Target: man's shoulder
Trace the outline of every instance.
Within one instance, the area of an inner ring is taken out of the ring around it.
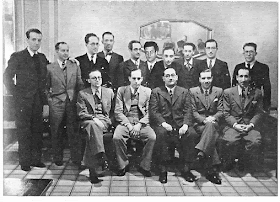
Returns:
[[[118,57],[123,59],[123,56],[115,52],[113,52],[113,56],[114,55]]]
[[[88,54],[82,54],[84,55],[77,56],[76,59],[80,61],[81,60],[85,59],[87,55]]]
[[[224,89],[214,86],[212,87],[212,91],[222,92],[223,90]]]
[[[235,87],[231,87],[224,90],[224,94],[229,94],[237,89],[237,86],[233,86]]]
[[[216,59],[217,64],[223,65],[227,65],[227,62],[224,61],[217,58]]]
[[[151,91],[151,89],[147,87],[141,85],[141,89],[146,92],[150,93]]]
[[[113,94],[113,90],[111,88],[101,87],[102,91],[105,93],[109,94]]]
[[[253,67],[254,69],[254,66],[257,67],[264,68],[268,68],[268,65],[265,64],[258,61],[256,61],[254,65]]]
[[[190,92],[192,93],[199,92],[200,91],[200,87],[198,86],[190,88]]]
[[[182,93],[189,92],[189,90],[183,87],[177,85],[176,87],[177,91],[182,92]]]
[[[83,95],[83,94],[90,93],[91,92],[91,88],[90,87],[86,87],[88,88],[85,88],[79,91],[79,93]]]

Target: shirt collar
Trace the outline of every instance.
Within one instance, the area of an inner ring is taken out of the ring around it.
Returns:
[[[249,63],[249,65],[250,63],[250,69],[253,67],[256,61],[256,60],[253,61]],[[248,67],[247,63],[248,65],[248,63],[246,62],[245,61],[245,66]]]
[[[96,88],[92,87],[91,88],[93,95],[95,95],[96,89]],[[101,96],[101,86],[97,88],[100,94]]]
[[[188,63],[192,65],[191,66],[193,65],[193,59],[192,57],[189,61],[185,60],[184,61],[184,65],[187,65]]]
[[[57,61],[60,67],[63,68],[62,66],[62,62],[64,62],[58,59],[57,60]],[[66,59],[65,62],[66,64]]]
[[[32,58],[34,54],[38,54],[38,51],[37,51],[34,53],[28,46],[27,49],[29,53],[31,56]]]
[[[239,84],[238,86],[237,84],[238,89],[238,93],[241,97],[242,93],[242,89]],[[248,92],[248,87],[246,87],[245,90],[245,94],[249,93]]]
[[[93,61],[96,62],[97,54],[94,54],[93,57]],[[87,52],[87,55],[89,59],[89,61],[91,61],[91,57],[92,55]]]
[[[165,86],[169,94],[170,90],[172,91],[172,94],[174,94],[174,91],[176,86],[172,87],[174,88],[170,88],[166,86]]]
[[[131,60],[135,65],[136,61],[139,67],[140,62],[140,58],[137,60],[135,60],[131,58]]]
[[[210,61],[211,60],[212,60],[212,68],[215,64],[216,58],[210,59],[208,57],[207,60],[207,64],[209,67]]]
[[[154,66],[157,61],[155,59],[155,61],[151,63],[152,62],[147,61],[148,66],[149,68],[152,64],[152,68]]]
[[[113,51],[112,50],[108,52],[104,50],[103,51],[104,55],[106,58],[106,54],[109,53],[113,54]]]
[[[141,87],[138,88],[136,92],[135,93],[135,89],[131,86],[130,85],[131,92],[132,94],[139,93],[139,88]]]

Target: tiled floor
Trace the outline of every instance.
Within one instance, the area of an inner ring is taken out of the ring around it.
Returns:
[[[221,173],[222,181],[222,185],[217,185],[213,184],[207,180],[197,172],[192,171],[201,178],[196,182],[192,183],[187,182],[175,172],[168,172],[168,184],[161,184],[158,180],[158,176],[144,177],[134,169],[122,177],[115,176],[115,173],[108,171],[104,177],[100,177],[104,180],[98,184],[92,185],[87,178],[89,174],[88,170],[80,171],[69,161],[70,155],[69,150],[65,150],[64,158],[65,162],[64,165],[59,167],[53,164],[49,161],[44,161],[48,167],[44,168],[34,168],[29,172],[22,171],[17,162],[16,157],[12,158],[17,153],[11,154],[10,160],[7,160],[4,164],[4,177],[7,178],[32,179],[53,179],[53,183],[47,191],[46,195],[49,196],[278,196],[278,184],[277,179],[275,176],[276,171],[265,168],[262,172],[256,173],[253,176],[248,173],[241,173],[235,170],[229,173]]]

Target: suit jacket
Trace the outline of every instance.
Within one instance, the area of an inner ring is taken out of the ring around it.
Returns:
[[[117,89],[119,86],[120,85],[119,76],[122,72],[119,67],[119,64],[124,60],[122,55],[116,54],[118,53],[113,52],[111,56],[111,58],[109,62],[109,73],[111,80],[113,89]],[[98,53],[98,56],[102,58],[105,58],[104,52],[102,51]]]
[[[220,88],[216,87],[212,87],[209,94],[209,105],[207,105],[204,93],[200,86],[192,88],[190,90],[192,97],[191,102],[192,100],[192,107],[194,119],[196,123],[203,123],[206,117],[211,116],[215,117],[217,121],[218,122],[221,118],[223,115],[223,99],[222,101],[223,90]]]
[[[115,117],[116,121],[123,125],[125,125],[128,123],[130,123],[128,117],[127,119],[127,114],[130,110],[131,106],[131,91],[130,86],[123,86],[118,89],[116,100],[115,111]],[[141,113],[140,119],[139,122],[143,124],[149,124],[149,109],[148,111],[150,97],[151,93],[151,89],[148,88],[143,86],[138,87],[139,93],[139,98],[138,107]]]
[[[4,75],[4,83],[9,93],[15,97],[20,99],[23,98],[28,99],[32,99],[35,93],[39,92],[43,102],[43,104],[47,104],[47,99],[45,95],[46,76],[47,72],[47,68],[48,61],[43,53],[38,53],[39,61],[40,64],[39,67],[35,65],[35,63],[33,59],[26,48],[26,49],[12,54],[8,62],[8,66],[5,70]],[[15,86],[13,78],[14,78],[16,74],[16,84]],[[39,76],[37,73],[37,69],[38,70]]]
[[[218,59],[216,59],[215,63],[211,70],[213,78],[212,85],[223,89],[226,89],[231,87],[231,81],[227,63]],[[201,67],[203,70],[208,69],[207,60],[207,59],[201,61]]]
[[[89,77],[88,75],[90,71],[97,69],[101,71],[102,75],[102,84],[108,87],[110,87],[112,86],[111,79],[109,75],[109,65],[106,59],[103,58],[97,55],[96,59],[96,63],[94,64],[90,61],[87,54],[85,54],[76,58],[80,63],[81,74],[85,87],[90,87],[90,85],[87,81],[87,80]]]
[[[179,128],[184,124],[187,124],[188,126],[192,126],[192,116],[191,97],[188,89],[183,88],[178,86],[175,87],[172,100],[165,86],[155,88],[152,91],[149,108],[150,112],[151,125],[158,126],[165,122],[166,122],[174,127]]]
[[[238,93],[238,88],[237,86],[224,90],[223,106],[224,108],[224,114],[225,120],[229,127],[232,127],[234,123],[246,124],[253,123],[256,127],[258,124],[263,113],[263,107],[262,94],[260,90],[258,89],[252,89],[248,94],[245,101],[244,107],[242,107],[241,101],[240,97]]]
[[[120,69],[124,70],[123,71],[122,78],[123,82],[121,86],[126,86],[130,84],[128,77],[129,77],[132,70],[136,70],[137,68],[137,66],[133,63],[131,59],[125,61],[120,64]],[[139,69],[141,69],[143,79],[142,84],[144,86],[146,85],[147,81],[147,74],[149,70],[146,62],[140,60]]]
[[[193,57],[193,61],[192,68],[189,70],[185,67],[184,62],[185,61],[184,58],[181,58],[174,61],[180,64],[178,71],[178,86],[180,86],[188,89],[194,87],[198,86],[200,85],[199,80],[199,75],[201,71],[203,71],[200,64],[201,62],[202,61],[194,58]]]
[[[265,64],[256,61],[254,65],[250,71],[251,81],[254,86],[259,89],[261,89],[263,86],[263,94],[264,92],[263,101],[263,105],[265,110],[268,110],[271,104],[271,84],[269,74],[269,67]],[[245,67],[245,63],[241,63],[241,64],[236,65],[235,69],[234,69],[232,81],[232,86],[236,86],[237,84],[236,76],[239,69]]]
[[[61,101],[65,102],[65,101],[68,95],[70,101],[76,102],[77,98],[77,95],[80,90],[83,89],[84,84],[81,78],[81,72],[79,66],[76,65],[76,63],[73,63],[67,60],[66,63],[66,69],[67,79],[66,81],[62,70],[57,61],[52,63],[47,66],[47,74],[46,91],[50,102],[52,103]],[[57,99],[52,99],[55,98]]]
[[[91,120],[94,118],[95,112],[95,102],[91,88],[87,88],[82,90],[81,90],[78,95],[77,104],[77,114],[80,120]],[[101,120],[102,122],[107,124],[107,126],[111,125],[110,113],[112,108],[113,101],[114,95],[113,90],[109,88],[101,87],[101,99],[103,111],[104,119]]]

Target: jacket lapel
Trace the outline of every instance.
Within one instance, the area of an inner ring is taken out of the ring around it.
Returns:
[[[139,104],[145,103],[146,99],[146,95],[145,90],[141,85],[138,90],[139,90],[139,99],[138,106],[139,108],[142,112],[143,115],[144,113],[142,110],[143,106]]]
[[[251,91],[248,95],[245,100],[244,109],[246,109],[247,105],[252,101],[254,97],[255,91]]]
[[[94,112],[95,112],[95,102],[93,96],[93,94],[91,88],[87,88],[86,90],[85,88],[86,94],[87,100],[88,100]]]
[[[233,98],[241,109],[242,109],[242,106],[240,98],[238,91],[238,87],[237,86],[233,89],[232,96],[233,94]]]
[[[107,105],[107,100],[109,100],[108,94],[109,95],[107,92],[107,89],[103,87],[101,87],[101,100],[102,104],[103,112],[107,112],[106,113],[109,111],[105,108]]]
[[[115,53],[113,52],[111,56],[111,58],[109,62],[110,66],[111,65],[117,62],[116,60],[117,58],[115,57],[117,57]]]
[[[60,77],[60,79],[65,86],[66,86],[66,83],[64,75],[62,70],[61,67],[60,67],[58,62],[56,62],[58,61],[54,62],[54,68],[55,72],[58,77],[59,79]]]
[[[167,91],[167,90],[164,85],[162,88],[161,86],[161,91],[159,91],[159,94],[163,97],[170,103],[171,103],[171,98],[168,92]]]
[[[70,61],[66,61],[67,71],[67,84],[68,84],[73,74],[75,69],[73,64],[69,64],[72,63]]]
[[[125,88],[124,95],[124,99],[125,105],[128,111],[130,111],[131,105],[131,93],[130,86],[128,86]]]
[[[217,92],[215,89],[214,91],[212,87],[211,91],[213,92],[209,93],[209,106],[206,108],[209,109],[213,102],[216,97]]]
[[[176,86],[175,87],[172,99],[172,104],[173,106],[175,102],[178,98],[180,94],[182,94],[181,90]]]
[[[199,88],[196,93],[199,99],[206,109],[207,109],[207,106],[205,96],[202,92],[201,88]]]

